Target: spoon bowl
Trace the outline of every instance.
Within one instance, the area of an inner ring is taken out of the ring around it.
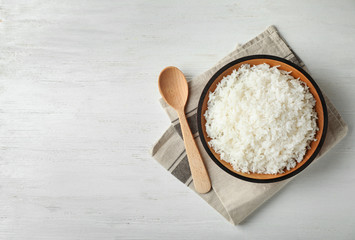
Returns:
[[[164,69],[160,74],[158,83],[160,92],[165,101],[172,107],[175,109],[179,109],[184,108],[188,98],[188,85],[184,75],[178,68],[170,66]]]

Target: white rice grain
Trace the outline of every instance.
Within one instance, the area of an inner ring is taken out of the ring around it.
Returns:
[[[206,119],[206,130],[210,139],[209,144],[225,161],[230,163],[236,171],[247,173],[273,174],[282,173],[286,169],[290,171],[298,162],[302,161],[310,142],[315,140],[315,134],[318,129],[316,124],[317,114],[315,110],[315,99],[303,82],[293,77],[286,72],[265,64],[252,66],[245,64],[231,74],[223,78],[214,91],[209,94],[208,107],[204,115]]]

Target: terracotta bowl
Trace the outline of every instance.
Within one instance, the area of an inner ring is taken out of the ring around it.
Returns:
[[[319,152],[325,139],[327,127],[328,118],[326,105],[322,94],[319,88],[313,79],[303,69],[289,61],[278,57],[266,55],[255,55],[251,56],[245,57],[236,60],[224,66],[215,74],[212,77],[207,84],[202,93],[199,101],[197,118],[200,138],[205,149],[214,162],[221,168],[228,173],[240,179],[252,182],[261,183],[269,183],[284,180],[297,174],[307,167],[312,162]],[[218,154],[207,143],[211,140],[207,135],[205,126],[206,122],[204,115],[207,108],[207,103],[209,99],[209,93],[214,91],[217,84],[221,81],[223,77],[231,74],[234,69],[238,69],[243,64],[257,65],[265,63],[271,66],[280,66],[279,69],[292,72],[291,75],[296,78],[298,78],[306,84],[316,100],[316,104],[315,109],[318,116],[317,124],[319,129],[316,134],[317,141],[313,141],[310,146],[310,148],[306,153],[303,160],[290,170],[285,170],[285,172],[280,174],[266,174],[244,173],[235,171],[230,164],[222,160]]]

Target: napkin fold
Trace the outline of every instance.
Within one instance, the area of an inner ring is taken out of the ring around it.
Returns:
[[[223,171],[212,160],[202,146],[198,132],[197,121],[197,108],[199,99],[203,89],[209,80],[221,67],[234,60],[245,56],[259,54],[265,54],[278,56],[286,59],[298,65],[308,72],[306,66],[288,45],[278,32],[274,26],[270,26],[262,33],[253,39],[243,45],[239,46],[210,69],[189,82],[189,98],[185,110],[190,127],[207,168],[212,182],[212,190],[206,194],[198,194],[203,199],[231,223],[236,225],[241,222],[256,209],[294,178],[291,178],[280,182],[263,184],[247,182],[236,178]],[[183,141],[178,117],[175,111],[160,98],[160,103],[166,111],[171,121],[171,125],[155,144],[151,152],[152,156],[165,168],[174,176],[188,187],[194,190],[194,186]],[[322,148],[315,160],[321,157],[341,140],[347,134],[348,126],[322,90],[327,105],[328,113],[328,128],[326,138]]]

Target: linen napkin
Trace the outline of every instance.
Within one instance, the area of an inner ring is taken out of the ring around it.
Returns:
[[[197,108],[199,99],[203,89],[208,81],[221,67],[234,60],[248,55],[261,54],[275,55],[288,60],[298,65],[308,71],[304,64],[288,45],[284,39],[280,36],[277,30],[274,26],[270,26],[262,33],[245,44],[238,47],[209,70],[189,82],[189,98],[185,109],[190,127],[207,168],[212,182],[212,190],[206,194],[198,194],[203,199],[215,209],[232,224],[237,225],[242,221],[256,209],[294,178],[279,182],[262,184],[258,183],[252,183],[237,179],[220,169],[212,160],[202,146],[198,133],[197,120]],[[194,191],[191,174],[183,141],[178,117],[175,111],[160,98],[160,102],[167,113],[171,120],[171,125],[156,143],[151,152],[153,157],[174,176]],[[325,141],[316,159],[317,160],[340,141],[347,133],[348,127],[333,105],[323,92],[327,106],[328,112],[328,128]]]

